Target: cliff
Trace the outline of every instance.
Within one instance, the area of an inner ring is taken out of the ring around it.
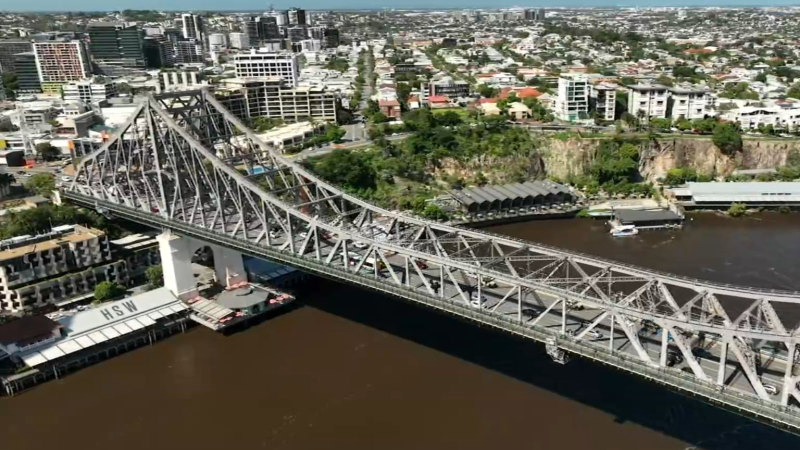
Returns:
[[[686,138],[661,139],[640,144],[640,172],[645,179],[652,181],[664,176],[671,168],[688,167],[695,169],[699,173],[717,176],[730,175],[735,169],[750,169],[773,168],[785,165],[790,154],[795,153],[800,154],[800,140],[756,139],[745,139],[742,151],[730,156],[724,154],[715,146],[710,138],[684,137]],[[564,179],[570,175],[579,175],[584,173],[592,162],[602,139],[593,138],[587,139],[573,138],[562,140],[553,138],[542,143],[541,153],[545,172],[548,176]]]

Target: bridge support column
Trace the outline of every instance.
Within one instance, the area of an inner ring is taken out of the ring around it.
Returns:
[[[247,276],[243,262],[242,254],[237,251],[217,246],[212,246],[215,270],[217,282],[226,287],[241,282],[248,281]]]
[[[198,292],[192,269],[191,262],[193,251],[192,243],[190,239],[182,238],[167,230],[160,234],[157,238],[159,244],[164,280],[164,286],[168,288],[171,292],[180,298],[187,299],[196,296]]]

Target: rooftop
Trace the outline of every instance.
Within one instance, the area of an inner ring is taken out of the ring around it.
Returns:
[[[269,292],[249,286],[236,289],[223,291],[216,299],[218,304],[226,308],[234,310],[247,308],[257,304],[262,303],[268,300]]]

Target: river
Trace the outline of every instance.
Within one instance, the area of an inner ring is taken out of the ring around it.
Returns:
[[[226,337],[200,327],[27,391],[17,397],[0,399],[0,418],[4,450],[55,448],[106,449],[401,449],[480,449],[504,447],[543,449],[757,449],[798,449],[800,439],[682,396],[629,375],[577,359],[563,366],[552,363],[540,345],[469,324],[424,308],[328,281],[312,280],[298,294],[302,304],[245,331]],[[681,232],[647,232],[631,238],[615,239],[608,236],[602,222],[587,220],[538,221],[494,227],[493,231],[667,271],[725,282],[800,290],[800,215],[767,214],[738,220],[708,214],[695,216]]]

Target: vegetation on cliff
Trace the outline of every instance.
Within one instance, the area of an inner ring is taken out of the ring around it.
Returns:
[[[530,173],[528,157],[538,158],[536,141],[526,129],[508,126],[505,118],[488,117],[470,118],[454,113],[435,114],[428,110],[422,109],[409,112],[403,115],[404,130],[414,133],[403,141],[391,142],[384,138],[385,131],[373,132],[374,147],[361,151],[335,151],[326,156],[310,159],[305,163],[323,178],[340,185],[348,191],[388,208],[409,209],[427,217],[442,218],[442,212],[428,204],[427,200],[447,190],[473,184],[486,184],[490,172],[502,171],[504,180],[525,181],[537,175]],[[518,156],[521,163],[498,167],[486,167],[486,171],[477,171],[463,176],[456,173],[446,173],[442,169],[445,164],[465,164],[476,159],[487,158],[498,160],[511,159]]]

